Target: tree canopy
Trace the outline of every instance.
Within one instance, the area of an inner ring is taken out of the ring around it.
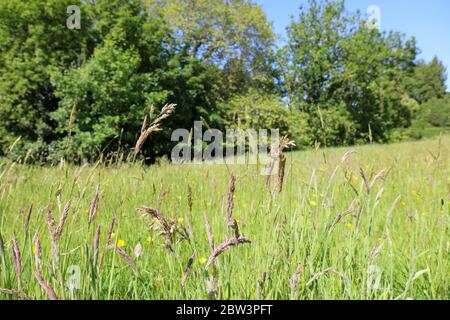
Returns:
[[[421,59],[417,64],[414,73],[409,80],[408,85],[409,93],[411,97],[420,103],[425,103],[434,98],[440,99],[444,98],[446,91],[446,87],[445,83],[447,79],[446,69],[442,62],[435,56],[432,61],[427,63]]]
[[[417,50],[414,39],[408,40],[396,33],[383,33],[374,28],[368,27],[366,21],[357,14],[348,14],[345,10],[343,1],[327,2],[311,1],[308,7],[301,8],[298,20],[293,20],[288,29],[289,42],[280,53],[285,61],[282,65],[286,92],[292,107],[297,110],[308,113],[316,140],[326,144],[340,145],[368,141],[369,131],[375,141],[386,141],[389,130],[398,126],[407,126],[409,122],[410,112],[402,102],[402,97],[406,92],[404,79],[412,70]]]
[[[382,32],[370,26],[362,15],[346,11],[344,1],[310,1],[302,7],[287,29],[288,40],[280,49],[276,45],[276,37],[271,24],[260,6],[249,0],[99,0],[95,1],[43,0],[12,0],[0,2],[0,155],[26,158],[32,161],[52,162],[64,158],[76,162],[95,159],[99,156],[131,152],[140,131],[142,121],[146,115],[155,116],[165,103],[176,103],[178,107],[174,115],[165,123],[164,130],[150,139],[143,149],[143,156],[150,159],[170,153],[171,148],[170,133],[175,128],[191,129],[195,120],[200,120],[215,128],[238,127],[276,127],[296,141],[299,148],[307,147],[319,142],[323,145],[343,145],[373,141],[386,142],[393,138],[392,133],[410,127],[418,116],[433,119],[447,109],[435,107],[444,105],[446,72],[443,64],[436,58],[429,63],[417,60],[418,49],[414,40],[395,32]],[[66,28],[67,8],[72,5],[79,6],[81,14],[80,29]],[[424,107],[430,100],[433,107]]]

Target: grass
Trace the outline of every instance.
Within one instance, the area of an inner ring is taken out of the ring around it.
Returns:
[[[0,169],[0,255],[0,288],[11,290],[0,293],[0,299],[24,298],[47,299],[51,297],[47,285],[59,299],[418,299],[449,299],[449,204],[450,180],[449,167],[450,135],[442,139],[383,146],[375,145],[288,153],[283,191],[271,193],[266,187],[266,182],[256,166],[174,165],[164,162],[149,167],[123,163],[114,165],[38,167],[4,162]],[[206,214],[215,246],[232,237],[232,231],[227,224],[230,172],[236,176],[232,217],[238,222],[240,234],[252,242],[230,247],[219,255],[211,267],[205,268],[212,251],[205,221]],[[48,226],[47,207],[52,211],[57,227],[66,204],[70,201],[70,207],[56,250],[52,255],[52,238]],[[163,220],[135,211],[144,206],[156,208]],[[42,264],[36,267],[35,235],[40,239]],[[33,205],[28,228],[25,227],[29,205]],[[20,264],[17,268],[17,250],[20,251]],[[112,234],[107,232],[115,218]],[[97,206],[95,199],[97,185],[99,189]],[[18,246],[13,248],[13,236]],[[71,289],[70,282],[79,288]],[[346,153],[356,149],[356,154]]]

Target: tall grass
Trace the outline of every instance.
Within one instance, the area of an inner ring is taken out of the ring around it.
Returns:
[[[103,165],[76,167],[63,164],[53,167],[40,167],[4,162],[0,167],[0,293],[0,299],[323,299],[449,299],[449,249],[450,136],[438,140],[383,146],[372,145],[348,149],[328,149],[286,154],[286,168],[283,172],[283,187],[278,193],[266,187],[266,179],[256,166],[174,165],[164,162],[148,167],[135,164]],[[239,243],[239,239],[252,241],[226,250],[231,242]]]

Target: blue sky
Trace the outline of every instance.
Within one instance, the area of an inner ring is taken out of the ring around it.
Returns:
[[[350,11],[355,11],[359,9],[364,14],[370,5],[375,5],[380,8],[381,18],[381,28],[387,31],[392,30],[397,31],[416,38],[418,47],[421,51],[419,58],[429,61],[436,55],[446,65],[448,75],[450,76],[450,0],[346,0],[346,8]],[[298,15],[300,5],[308,2],[305,0],[254,0],[258,3],[261,4],[269,20],[273,22],[275,31],[282,36],[285,36],[285,27],[290,23],[290,15]],[[450,91],[450,79],[447,79],[447,91]]]

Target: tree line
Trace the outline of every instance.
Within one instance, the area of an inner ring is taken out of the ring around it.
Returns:
[[[76,162],[96,159],[101,155],[127,154],[132,151],[145,116],[156,117],[164,103],[177,103],[177,110],[165,124],[165,129],[147,141],[143,149],[144,158],[152,159],[169,153],[173,144],[170,140],[171,131],[177,128],[191,129],[195,120],[201,120],[206,127],[222,129],[229,128],[278,129],[295,141],[298,149],[314,145],[337,146],[373,142],[387,142],[424,136],[428,127],[449,127],[450,97],[445,93],[446,69],[437,58],[428,63],[418,60],[419,50],[415,41],[397,32],[383,32],[370,26],[366,18],[359,13],[346,11],[344,1],[312,0],[302,7],[287,29],[287,42],[280,47],[271,24],[260,6],[249,0],[104,0],[86,1],[64,0],[11,0],[0,2],[0,155],[26,159],[30,162],[55,162],[63,158]],[[66,28],[67,8],[77,4],[81,13],[80,30]]]

